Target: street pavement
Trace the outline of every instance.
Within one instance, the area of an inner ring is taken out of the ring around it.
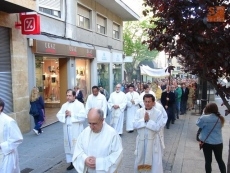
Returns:
[[[199,114],[194,114],[194,110],[189,112],[185,115],[180,115],[180,119],[176,120],[175,123],[170,125],[170,129],[164,129],[165,141],[165,147],[163,159],[164,173],[205,173],[204,164],[204,158],[202,150],[199,150],[198,143],[196,140],[196,133],[198,128],[195,124]],[[19,154],[21,173],[76,173],[76,170],[66,171],[68,165],[65,161],[65,157],[63,143],[63,133],[62,124],[59,122],[46,127],[42,130],[45,132],[37,137],[32,131],[23,135],[24,139],[22,144],[18,147]],[[124,133],[122,136],[122,140],[124,151],[123,156],[123,160],[117,173],[133,173],[134,162],[135,158],[134,156],[136,132],[130,133],[125,132],[125,124],[124,127]],[[223,157],[225,164],[227,164],[229,135],[230,126],[229,122],[230,120],[230,116],[227,115],[225,124],[223,128],[223,132],[224,146]],[[224,116],[224,106],[221,107],[221,99],[216,97],[215,102],[219,105],[220,113]],[[212,162],[213,173],[220,173],[213,154],[213,164]],[[106,122],[110,121],[107,117]]]

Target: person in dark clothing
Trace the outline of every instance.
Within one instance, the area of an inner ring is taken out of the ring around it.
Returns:
[[[187,104],[188,97],[189,91],[190,90],[186,87],[185,83],[183,83],[181,88],[182,92],[181,101],[181,115],[186,114]]]
[[[173,115],[172,124],[174,124],[174,122],[177,118],[178,117],[177,106],[176,100],[178,96],[178,94],[176,90],[175,91],[175,87],[173,84],[171,87],[171,92],[174,93],[175,96],[175,100],[173,104]]]
[[[78,86],[75,86],[74,89],[76,93],[76,95],[75,99],[76,99],[82,103],[84,104],[83,95],[82,91],[80,90]]]
[[[35,126],[33,130],[34,131],[36,135],[40,135],[43,131],[41,129],[42,124],[44,123],[45,117],[45,110],[43,98],[39,95],[39,89],[36,87],[34,87],[31,92],[30,99],[30,104],[35,103],[39,113],[39,115],[33,116],[34,120]]]
[[[100,92],[102,94],[105,96],[107,101],[108,101],[110,96],[106,89],[105,89],[101,86],[99,86]]]
[[[168,116],[168,119],[166,124],[166,128],[169,129],[170,122],[174,123],[174,116],[173,111],[174,107],[173,107],[175,100],[175,94],[170,91],[171,89],[172,88],[168,85],[166,88],[166,91],[162,92],[161,97],[161,101],[162,105],[166,111]]]

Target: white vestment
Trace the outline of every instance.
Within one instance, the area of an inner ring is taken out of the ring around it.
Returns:
[[[140,100],[139,99],[139,103],[143,108],[144,106],[143,98],[145,94],[152,94],[155,98],[156,101],[156,96],[154,92],[150,90],[149,93],[145,93],[145,91],[141,93],[139,98]]]
[[[168,119],[167,113],[166,112],[164,108],[161,103],[155,102],[155,106],[154,107],[159,110],[161,111],[163,118],[162,116],[163,120],[162,121],[163,125],[160,131],[160,137],[162,144],[162,149],[165,149],[164,138],[164,127]]]
[[[89,110],[92,108],[97,108],[103,110],[104,114],[104,118],[106,118],[107,110],[107,101],[105,96],[99,92],[97,96],[95,96],[92,94],[89,95],[86,102],[86,114],[88,114]]]
[[[118,134],[122,134],[123,132],[124,115],[124,111],[126,107],[127,102],[126,93],[125,95],[122,91],[118,92],[114,91],[116,92],[111,93],[110,97],[108,101],[108,107],[111,112],[111,121],[110,123],[112,127],[116,130]],[[114,109],[113,106],[115,105],[119,105],[119,107],[118,109]]]
[[[67,162],[71,162],[72,158],[68,159],[69,155],[71,156],[73,153],[76,142],[79,135],[82,131],[84,129],[83,124],[85,120],[86,115],[84,105],[80,102],[77,100],[75,100],[75,101],[71,103],[67,102],[63,104],[60,110],[56,115],[59,121],[63,123],[64,139],[64,147],[66,155],[67,161]],[[66,117],[65,111],[67,110],[71,112],[71,117]]]
[[[83,131],[79,136],[74,152],[72,161],[74,166],[78,173],[113,173],[117,170],[122,158],[122,150],[123,152],[122,144],[120,136],[116,133],[116,131],[105,122],[103,122],[103,126],[100,132],[98,133],[94,133],[89,126],[85,129]],[[86,166],[85,163],[86,158],[91,156],[94,156],[96,159],[96,169],[91,169]]]
[[[162,127],[165,125],[161,111],[153,107],[151,110],[146,110],[144,109],[146,108],[142,108],[138,110],[135,116],[134,128],[137,129],[138,134],[136,140],[136,149],[135,153],[136,155],[134,172],[137,173],[163,173],[163,168],[162,159],[163,155],[162,150],[162,144],[160,140],[160,135],[159,133]],[[149,113],[150,118],[148,122],[145,122],[144,118],[145,114],[146,111]],[[150,171],[141,171],[141,169],[146,169],[146,168]]]
[[[0,159],[1,157],[0,164],[0,173],[20,173],[19,162],[17,149],[18,145],[22,143],[23,138],[20,130],[18,127],[17,123],[10,117],[2,112],[1,114],[0,112]]]
[[[137,92],[133,91],[134,92],[130,92],[126,93],[127,101],[127,111],[126,126],[126,131],[132,131],[134,129],[133,126],[134,119],[136,111],[140,108],[139,105],[139,94]],[[134,103],[134,104],[131,102],[133,99]]]

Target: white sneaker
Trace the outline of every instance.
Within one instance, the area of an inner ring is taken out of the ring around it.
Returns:
[[[37,136],[38,134],[39,136],[38,130],[34,129],[33,130]]]

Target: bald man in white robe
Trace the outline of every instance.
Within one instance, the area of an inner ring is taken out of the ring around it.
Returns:
[[[117,172],[117,170],[122,158],[122,153],[123,151],[121,139],[114,129],[107,124],[104,120],[103,112],[101,109],[93,108],[88,112],[88,120],[89,126],[85,129],[81,133],[78,138],[74,152],[72,161],[75,168],[78,173],[113,173]]]

